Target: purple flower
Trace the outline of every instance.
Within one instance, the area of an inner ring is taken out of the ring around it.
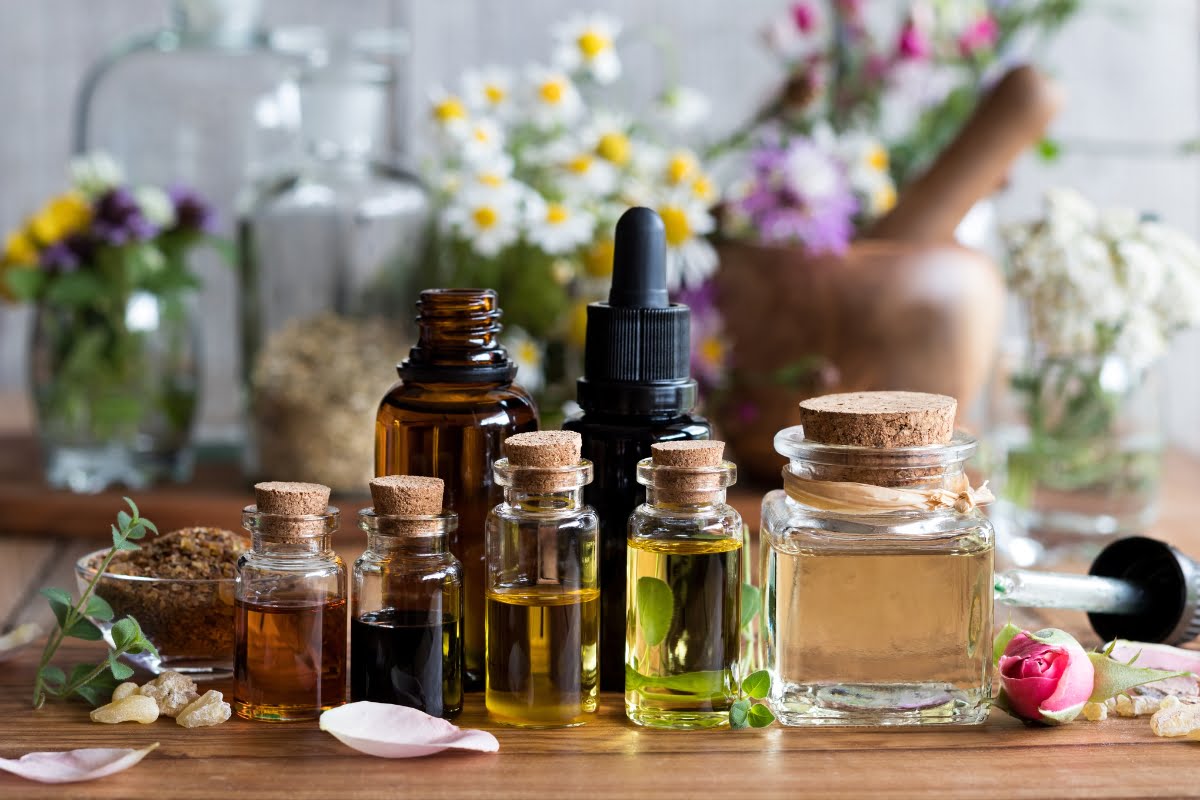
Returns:
[[[52,272],[73,272],[78,268],[80,263],[78,255],[68,244],[67,240],[62,240],[47,247],[40,253],[39,260],[42,267]]]
[[[853,234],[853,219],[859,208],[841,164],[806,137],[791,137],[764,141],[751,155],[752,176],[732,203],[734,214],[764,242],[775,244],[801,244],[812,254],[844,252]]]
[[[714,282],[710,280],[698,286],[682,290],[675,295],[673,300],[688,306],[691,311],[691,342],[690,357],[692,373],[696,378],[703,392],[713,391],[722,385],[728,365],[729,348],[723,320],[716,303],[716,288]]]
[[[191,189],[180,186],[175,186],[168,190],[168,194],[174,206],[176,218],[175,229],[211,234],[215,232],[217,220],[215,210],[200,194]]]
[[[147,219],[130,191],[122,186],[106,191],[96,202],[91,231],[101,241],[112,246],[119,246],[135,241],[149,240],[158,234],[158,228]]]

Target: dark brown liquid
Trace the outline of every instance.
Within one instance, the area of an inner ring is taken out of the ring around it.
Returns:
[[[462,562],[464,570],[463,644],[468,688],[482,688],[485,644],[484,637],[484,524],[489,510],[503,498],[493,480],[492,463],[502,457],[502,441],[509,436],[538,429],[534,404],[525,391],[512,385],[398,384],[385,397],[378,412],[376,428],[376,475],[399,474],[433,476],[445,481],[444,506],[458,514],[458,529],[449,542],[451,551]]]
[[[345,702],[347,621],[345,600],[340,598],[323,603],[260,605],[237,600],[235,618],[235,662],[234,711],[243,718],[273,721],[314,720],[320,713]]]
[[[351,699],[398,704],[413,707],[435,716],[451,719],[461,711],[463,695],[462,677],[461,620],[451,616],[433,617],[427,612],[403,611],[389,608],[364,614],[351,623]]]

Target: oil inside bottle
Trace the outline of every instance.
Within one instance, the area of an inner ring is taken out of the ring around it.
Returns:
[[[238,600],[236,604],[236,633],[234,711],[242,718],[269,721],[290,721],[316,719],[323,711],[345,702],[346,660],[346,600],[338,598],[322,603],[303,602],[272,604],[259,604]]]
[[[726,724],[730,706],[736,698],[740,644],[740,579],[741,540],[726,538],[709,539],[629,539],[628,626],[626,653],[626,705],[629,718],[640,725],[676,728],[703,728]]]
[[[431,715],[446,718],[454,717],[461,711],[463,693],[461,663],[461,620],[451,616],[432,617],[429,613],[388,608],[363,614],[351,622],[351,699],[398,704],[420,709]]]

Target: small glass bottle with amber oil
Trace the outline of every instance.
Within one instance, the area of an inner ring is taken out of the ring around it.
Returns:
[[[784,488],[767,494],[762,509],[762,558],[766,605],[766,658],[772,674],[771,707],[784,725],[888,725],[973,724],[985,721],[991,696],[994,538],[991,525],[976,505],[991,499],[985,487],[971,489],[963,465],[975,448],[974,440],[953,430],[957,402],[951,397],[907,392],[866,392],[812,398],[801,403],[801,426],[785,429],[775,437],[776,450],[791,461],[783,470]]]
[[[484,523],[491,508],[501,501],[501,490],[492,480],[492,464],[500,457],[505,437],[538,429],[537,410],[529,394],[514,382],[518,369],[499,342],[501,312],[495,292],[489,289],[429,289],[421,292],[418,307],[418,341],[397,369],[401,380],[388,391],[378,408],[375,432],[375,475],[431,475],[445,481],[445,506],[458,515],[459,525],[450,542],[451,551],[463,563],[464,577],[463,641],[467,689],[482,688],[484,664]]]
[[[726,489],[736,481],[736,467],[723,459],[723,441],[687,441],[653,444],[650,457],[638,463],[637,480],[646,487],[647,502],[637,508],[629,520],[626,667],[626,716],[639,725],[678,729],[708,728],[728,724],[729,708],[736,699],[741,667],[740,597],[742,586],[743,524],[737,511],[725,503]]]
[[[339,510],[328,505],[329,488],[318,484],[270,482],[255,485],[256,504],[243,510],[243,524],[252,536],[252,549],[238,559],[235,584],[235,664],[233,709],[242,718],[269,721],[315,720],[323,711],[345,702],[347,620],[345,564],[332,549],[332,535],[338,526]]]
[[[557,727],[583,725],[597,706],[598,676],[599,590],[597,576],[598,517],[582,500],[582,487],[592,480],[592,464],[580,458],[581,438],[574,432],[523,433],[505,440],[506,457],[494,464],[496,482],[504,487],[505,500],[489,513],[486,530],[487,565],[486,704],[490,716],[495,722],[524,727]]]
[[[358,512],[359,527],[369,536],[367,549],[354,565],[351,622],[351,699],[406,705],[449,720],[460,713],[463,699],[462,606],[463,573],[461,563],[449,552],[448,541],[457,524],[457,515],[442,509],[444,484],[439,478],[414,476],[386,476],[370,481],[374,507]]]

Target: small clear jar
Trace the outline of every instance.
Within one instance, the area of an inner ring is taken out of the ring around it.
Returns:
[[[741,679],[741,596],[743,581],[743,521],[737,511],[726,503],[726,488],[736,482],[736,465],[721,460],[722,442],[689,442],[673,444],[694,451],[709,447],[716,456],[709,465],[686,467],[659,462],[662,445],[654,445],[652,457],[638,462],[637,480],[646,487],[647,502],[637,507],[628,524],[627,631],[625,685],[626,713],[630,720],[640,725],[677,729],[707,728],[725,725]]]
[[[243,526],[252,534],[252,549],[238,559],[235,582],[235,656],[234,711],[242,718],[269,721],[315,720],[324,711],[345,702],[347,618],[346,569],[342,559],[332,550],[332,535],[338,526],[339,510],[328,506],[323,514],[291,515],[265,513],[252,504],[243,510]]]
[[[968,493],[963,464],[976,448],[976,440],[959,433],[947,444],[888,448],[819,443],[805,438],[802,425],[783,430],[775,437],[775,449],[791,461],[783,470],[785,489],[769,492],[763,500],[761,555],[766,614],[766,659],[772,674],[771,707],[784,725],[866,725],[973,724],[985,721],[991,699],[994,535],[990,523],[973,502],[954,502]],[[950,499],[923,509],[849,508],[837,498],[838,484],[850,488],[916,490]],[[835,493],[833,502],[809,499],[795,488],[803,482]]]
[[[535,728],[575,726],[585,724],[597,707],[598,683],[599,592],[597,555],[599,522],[596,513],[582,501],[582,488],[592,480],[592,463],[578,458],[578,444],[572,464],[552,467],[523,467],[504,458],[494,463],[495,482],[504,488],[504,501],[492,510],[486,522],[486,703],[490,718],[502,724]]]
[[[458,518],[453,512],[430,515],[386,515],[368,507],[358,512],[358,525],[368,536],[367,549],[354,564],[351,620],[351,699],[390,703],[414,707],[431,715],[449,719],[461,713],[463,698],[463,652],[462,648],[463,572],[461,563],[449,552],[449,538],[457,530]]]

